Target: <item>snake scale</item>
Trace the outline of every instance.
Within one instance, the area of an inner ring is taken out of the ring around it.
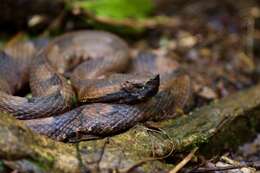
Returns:
[[[173,67],[173,62],[169,59],[158,57],[151,53],[145,52],[141,53],[136,57],[130,57],[129,48],[127,44],[119,37],[107,32],[101,31],[75,31],[77,32],[68,33],[58,37],[48,43],[33,41],[17,43],[5,47],[0,53],[0,111],[7,112],[24,122],[30,128],[37,133],[45,135],[55,140],[66,142],[75,142],[86,140],[96,139],[114,135],[124,132],[137,124],[149,121],[157,121],[175,117],[178,113],[177,109],[182,109],[188,105],[192,94],[190,78],[186,75],[176,73]],[[29,82],[32,98],[15,95]],[[72,105],[76,97],[80,105]]]

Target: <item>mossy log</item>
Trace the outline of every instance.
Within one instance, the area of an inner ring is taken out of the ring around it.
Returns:
[[[194,111],[188,115],[185,115],[173,120],[168,120],[160,123],[160,130],[153,130],[143,126],[139,125],[125,133],[106,139],[94,141],[81,142],[80,144],[65,144],[53,141],[42,136],[33,133],[20,122],[8,115],[4,114],[0,115],[0,158],[9,166],[19,169],[31,169],[35,172],[75,172],[79,172],[89,170],[125,170],[138,162],[152,157],[156,158],[172,154],[174,152],[187,150],[195,146],[199,146],[202,151],[209,153],[214,153],[223,149],[227,146],[235,146],[249,139],[259,130],[260,118],[260,84],[247,90],[235,94],[214,102],[209,105]],[[153,164],[142,164],[136,169],[155,171],[162,168],[167,169],[173,166],[159,161],[154,161]]]

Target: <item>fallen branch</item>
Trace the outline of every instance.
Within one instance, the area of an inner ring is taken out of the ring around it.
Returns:
[[[186,150],[192,146],[199,146],[204,144],[202,148],[209,153],[213,153],[222,149],[226,146],[230,147],[230,143],[236,146],[240,143],[246,141],[255,135],[254,131],[260,124],[260,85],[251,88],[220,100],[193,112],[188,115],[172,120],[161,122],[161,131],[150,130],[140,125],[133,128],[127,132],[110,138],[109,142],[104,146],[106,139],[94,141],[81,142],[78,148],[73,145],[56,142],[39,135],[33,133],[20,122],[9,115],[1,114],[0,119],[0,158],[16,164],[26,163],[30,163],[37,166],[44,172],[78,172],[83,168],[79,165],[84,165],[87,170],[93,169],[93,165],[97,165],[96,161],[99,160],[99,170],[124,170],[141,161],[145,158],[149,158],[163,157],[170,153],[174,147],[174,152]],[[137,167],[142,170],[167,169],[163,163],[159,161],[153,161],[153,164],[143,164]],[[80,155],[81,160],[81,164],[80,163],[78,155]],[[102,153],[102,159],[99,158]]]

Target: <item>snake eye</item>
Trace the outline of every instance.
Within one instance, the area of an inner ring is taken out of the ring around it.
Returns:
[[[144,89],[145,87],[145,85],[140,83],[137,83],[133,84],[134,88],[140,89]]]
[[[71,132],[68,136],[67,134],[67,138],[73,139],[78,136],[77,134],[79,133],[76,132]]]

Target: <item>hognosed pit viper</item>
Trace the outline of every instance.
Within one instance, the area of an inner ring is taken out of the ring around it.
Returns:
[[[35,41],[16,43],[12,45],[7,45],[0,53],[0,111],[7,112],[13,115],[18,119],[25,122],[27,126],[36,132],[47,136],[58,141],[71,142],[101,138],[118,134],[127,130],[139,123],[150,121],[156,121],[176,117],[178,113],[177,109],[182,109],[189,104],[191,96],[191,85],[190,78],[184,74],[177,74],[173,68],[174,64],[171,60],[163,57],[158,57],[151,53],[141,53],[136,57],[132,58],[129,54],[129,47],[122,39],[110,33],[102,31],[77,31],[71,33],[65,34],[48,43],[43,43]],[[29,82],[32,95],[31,99],[14,95],[25,86]],[[73,98],[77,98],[81,106],[73,106]]]

